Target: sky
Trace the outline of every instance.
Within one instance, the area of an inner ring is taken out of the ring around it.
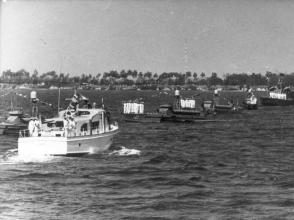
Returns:
[[[253,72],[264,73],[268,71],[289,73],[294,72],[294,1],[288,0],[156,0],[89,0],[82,1],[73,0],[1,0],[0,40],[0,66],[1,72],[8,69],[16,71],[22,68],[32,73],[35,69],[40,73],[52,71],[68,73],[72,75],[104,73],[113,70],[136,70],[143,72],[150,71],[154,73],[171,72],[205,72],[208,76],[212,72],[216,72],[220,75],[227,73]]]

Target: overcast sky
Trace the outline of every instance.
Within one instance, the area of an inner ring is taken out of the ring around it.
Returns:
[[[33,0],[29,1],[13,0],[2,0],[1,9],[1,71],[9,69],[16,71],[23,68],[31,72],[36,69],[41,73],[53,70],[60,71],[74,75],[85,73],[97,74],[112,70],[133,69],[144,72],[149,71],[160,73],[173,71],[184,72],[189,70],[193,72],[204,72],[208,75],[214,71],[220,74],[228,72],[258,72],[273,71],[294,72],[294,1],[252,0],[205,0],[201,1],[187,0],[178,1],[174,0],[121,0],[99,1],[89,0],[85,1],[69,0]]]

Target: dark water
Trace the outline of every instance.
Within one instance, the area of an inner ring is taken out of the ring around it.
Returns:
[[[115,141],[110,150],[101,154],[75,158],[65,157],[33,158],[19,158],[16,151],[17,145],[17,138],[0,136],[0,219],[293,219],[294,213],[294,107],[267,107],[254,111],[245,111],[239,115],[224,116],[227,121],[219,122],[182,124],[178,123],[158,123],[152,124],[120,123],[121,132],[116,136]],[[151,110],[159,104],[172,99],[172,95],[156,92],[133,92],[127,91],[93,92],[89,91],[82,94],[89,96],[100,105],[102,96],[117,119],[121,100],[142,96]],[[56,103],[56,91],[40,91],[39,96]],[[51,110],[44,106],[43,111],[50,115]],[[62,96],[70,96],[70,91]]]

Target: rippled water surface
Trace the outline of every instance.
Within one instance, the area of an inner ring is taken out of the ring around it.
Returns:
[[[76,157],[20,158],[17,154],[17,137],[0,136],[0,216],[4,219],[293,219],[294,213],[294,107],[262,107],[255,111],[244,111],[240,114],[222,116],[222,122],[204,122],[183,124],[179,123],[120,123],[121,132],[116,136],[113,146],[104,154]],[[88,96],[99,105],[103,96],[104,102],[111,110],[115,118],[119,119],[119,110],[122,100],[143,97],[148,109],[155,109],[159,104],[163,104],[173,99],[170,94],[155,92],[130,91],[120,92],[116,91],[102,92],[84,91],[84,95]],[[57,91],[39,91],[40,97],[55,104]],[[53,114],[51,109],[44,107],[40,109],[47,115]],[[23,105],[28,109],[28,101],[22,100]],[[66,97],[71,95],[71,91],[61,94]]]

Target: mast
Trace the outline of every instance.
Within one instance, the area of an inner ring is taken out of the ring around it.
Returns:
[[[60,87],[59,85],[58,94],[58,101],[57,114],[59,113],[60,107]]]
[[[284,80],[284,76],[286,76],[282,73],[280,73],[279,80],[278,84],[279,88],[281,91],[282,92],[284,88],[283,89],[284,84],[283,86]]]
[[[10,108],[11,111],[14,111],[13,102],[13,95],[11,95],[11,99]]]
[[[62,81],[61,77],[62,65],[63,57],[61,57],[61,61],[59,75],[59,81],[58,96],[58,101],[57,112],[57,116],[59,114],[60,106],[60,91],[61,93],[60,89]]]

